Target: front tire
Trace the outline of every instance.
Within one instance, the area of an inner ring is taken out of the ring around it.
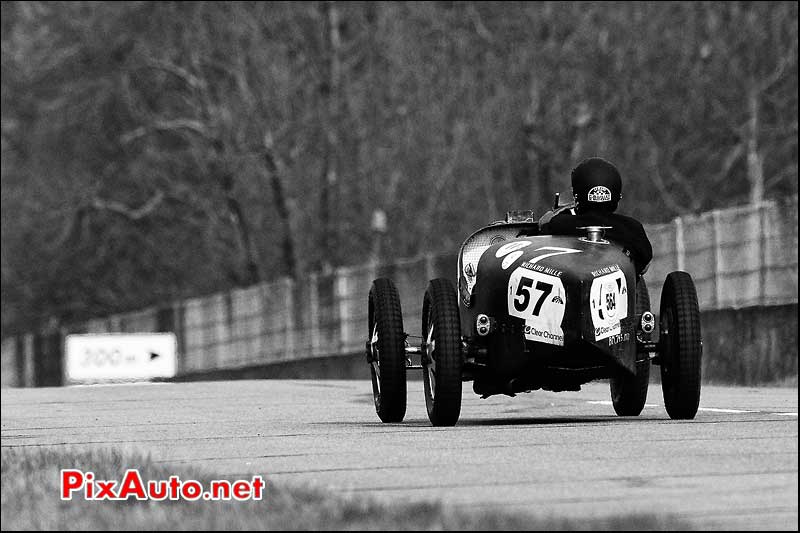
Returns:
[[[380,278],[373,282],[369,295],[369,316],[368,320],[369,332],[368,347],[375,408],[380,419],[385,423],[402,421],[406,413],[407,397],[405,339],[399,295],[393,283],[388,278]]]
[[[665,407],[671,419],[693,419],[698,409],[701,389],[701,371],[702,345],[700,313],[694,284],[690,275],[682,271],[675,271],[667,276],[662,293],[660,312],[660,340],[661,378]]]
[[[613,407],[618,416],[638,416],[642,411],[646,402],[649,382],[651,362],[648,356],[644,360],[636,362],[636,374],[632,375],[625,371],[621,371],[617,376],[610,379],[610,388]],[[646,311],[650,311],[650,301],[649,294],[644,278],[637,281],[636,292],[635,314],[639,316]]]
[[[431,423],[435,426],[452,426],[456,424],[460,415],[462,392],[462,375],[463,365],[458,304],[455,290],[452,283],[446,279],[435,279],[430,282],[425,294],[423,304],[422,333],[424,345],[423,362],[423,377],[427,411]]]

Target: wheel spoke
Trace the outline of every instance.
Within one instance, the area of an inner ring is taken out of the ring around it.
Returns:
[[[370,364],[373,371],[373,384],[375,391],[376,396],[380,396],[381,389],[380,382],[380,364],[378,348],[378,332],[377,321],[373,327],[373,331],[370,340],[371,360]]]
[[[379,368],[380,362],[378,346],[378,335],[377,322],[374,327],[370,342],[370,346],[371,350],[373,367],[374,366],[376,367],[378,376],[380,375]]]
[[[431,323],[426,340],[427,365],[427,371],[431,397],[435,397],[435,391],[436,387],[435,383],[436,363],[434,354],[435,349],[434,327]]]
[[[427,353],[431,365],[435,370],[435,359],[433,356],[435,349],[434,327],[431,325],[426,339]]]

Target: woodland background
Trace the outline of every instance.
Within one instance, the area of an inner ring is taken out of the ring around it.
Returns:
[[[680,215],[797,194],[798,84],[798,15],[796,2],[635,2],[601,3],[520,2],[2,2],[2,8],[2,335],[59,320],[77,320],[287,276],[455,248],[471,230],[503,216],[506,209],[533,208],[539,215],[551,205],[553,192],[569,195],[569,170],[582,158],[597,154],[616,162],[624,176],[622,211],[652,224]]]

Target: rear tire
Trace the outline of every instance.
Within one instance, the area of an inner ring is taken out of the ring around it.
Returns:
[[[458,304],[456,293],[452,283],[446,279],[435,279],[430,282],[423,300],[422,335],[425,348],[423,356],[423,377],[427,411],[431,423],[435,426],[452,426],[457,423],[460,413],[462,393],[462,375],[463,365]]]
[[[666,278],[662,294],[660,310],[660,336],[659,340],[661,367],[661,378],[665,407],[671,419],[693,419],[698,409],[701,389],[702,343],[700,314],[695,287],[691,275],[681,270],[669,274]]]
[[[610,388],[613,407],[618,416],[638,416],[644,408],[648,390],[651,364],[649,357],[645,359],[636,363],[636,374],[632,375],[625,371],[620,371],[619,375],[610,379]],[[650,299],[645,281],[642,277],[636,285],[636,295],[635,312],[637,316],[650,309]]]
[[[405,339],[399,295],[392,281],[386,278],[380,278],[373,282],[369,295],[368,339],[372,354],[372,361],[370,365],[375,407],[379,418],[384,422],[401,422],[405,416],[407,401]]]

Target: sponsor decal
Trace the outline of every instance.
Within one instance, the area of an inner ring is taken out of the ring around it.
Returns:
[[[607,337],[612,334],[612,332],[619,330],[619,325],[615,326],[601,326],[595,328],[595,335],[598,339],[603,337]]]
[[[533,243],[530,241],[525,240],[521,241],[517,241],[511,242],[502,246],[497,250],[495,254],[496,258],[500,258],[524,248],[531,245]]]
[[[615,272],[620,271],[620,267],[617,263],[613,265],[610,265],[591,272],[592,276],[596,277],[608,274]]]
[[[508,285],[508,312],[510,316],[521,318],[525,321],[524,330],[526,339],[533,341],[562,346],[564,342],[561,324],[564,316],[566,297],[564,287],[560,278],[543,273],[530,270],[519,266],[510,275]]]
[[[610,190],[606,187],[602,186],[596,186],[589,191],[588,196],[588,201],[593,202],[611,202],[611,194]]]
[[[630,333],[624,333],[620,334],[613,335],[608,338],[608,345],[613,346],[620,343],[630,341]]]
[[[534,252],[543,251],[547,252],[528,259],[527,263],[531,265],[535,264],[544,259],[555,256],[566,254],[580,253],[583,251],[577,249],[558,247],[546,246],[535,249]]]
[[[503,260],[501,266],[503,270],[507,269],[523,255],[523,251],[519,250],[511,253],[506,256]]]
[[[557,269],[533,263],[526,261],[521,264],[521,267],[530,270],[547,274],[552,276],[561,277],[563,272]]]
[[[472,264],[469,263],[465,266],[464,271],[465,275],[469,278],[473,278],[476,276],[474,268]]]
[[[555,333],[545,330],[539,330],[534,326],[526,324],[524,328],[524,332],[527,340],[537,341],[562,346],[564,345],[563,333]]]
[[[494,235],[490,240],[490,245],[493,245],[506,240],[505,236],[499,235]]]

